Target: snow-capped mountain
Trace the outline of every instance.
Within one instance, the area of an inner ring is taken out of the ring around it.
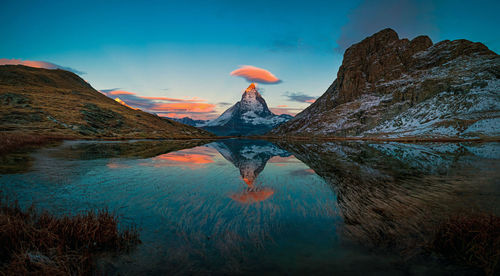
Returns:
[[[411,40],[399,38],[397,33],[391,29],[385,29],[348,48],[345,52],[343,62],[337,74],[337,78],[322,96],[293,119],[270,131],[274,135],[307,136],[367,136],[390,137],[500,137],[500,56],[489,49],[483,44],[462,39],[452,41],[446,40],[435,44],[426,36],[419,36]]]
[[[208,121],[206,120],[196,120],[189,117],[185,117],[181,118],[168,118],[168,119],[172,120],[188,125],[197,127],[198,126],[205,124]]]
[[[240,101],[235,104],[224,112],[217,118],[206,123],[197,126],[212,132],[218,135],[254,135],[263,134],[294,117],[284,114],[278,116],[270,111],[264,99],[257,90],[256,86],[253,82],[244,92]]]

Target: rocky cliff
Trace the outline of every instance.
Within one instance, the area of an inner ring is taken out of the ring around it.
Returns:
[[[399,38],[397,33],[391,29],[385,29],[348,48],[345,52],[343,62],[338,71],[337,78],[327,90],[316,102],[300,113],[295,118],[271,131],[272,135],[309,136],[370,136],[393,137],[411,136],[428,137],[467,137],[500,136],[500,57],[484,45],[466,40],[442,41],[434,45],[428,36],[420,36],[411,40]]]

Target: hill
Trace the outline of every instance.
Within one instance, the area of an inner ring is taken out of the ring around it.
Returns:
[[[192,138],[211,137],[211,134],[203,130],[166,119],[138,110],[133,109],[121,104],[97,91],[89,84],[77,75],[68,71],[35,68],[18,65],[5,65],[0,67],[0,131],[4,134],[9,133],[26,135],[75,138],[135,139],[140,138]]]

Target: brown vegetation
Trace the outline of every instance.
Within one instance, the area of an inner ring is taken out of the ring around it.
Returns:
[[[500,260],[500,217],[490,214],[477,214],[463,215],[454,215],[443,222],[435,231],[434,238],[428,243],[427,247],[429,251],[437,253],[442,256],[453,260],[459,263],[462,263],[483,269],[486,275],[494,275],[499,272],[497,267]]]
[[[34,146],[40,146],[45,145],[51,142],[58,141],[71,137],[44,136],[36,135],[31,135],[19,133],[12,133],[0,132],[0,155],[11,152],[19,150],[19,149]]]
[[[26,275],[30,274],[45,275],[87,275],[93,272],[96,254],[107,251],[123,251],[140,242],[137,231],[134,227],[119,231],[117,217],[106,210],[92,211],[79,215],[57,217],[47,212],[37,213],[33,206],[24,211],[18,206],[17,202],[12,204],[1,199],[0,204],[0,259],[0,275]]]
[[[200,138],[213,136],[212,134],[203,130],[167,119],[139,110],[132,109],[123,105],[95,90],[85,81],[78,76],[70,72],[62,70],[53,70],[14,65],[5,65],[0,67],[0,132],[11,132],[16,131],[32,135],[53,137],[68,136],[83,138],[143,139],[152,138]]]

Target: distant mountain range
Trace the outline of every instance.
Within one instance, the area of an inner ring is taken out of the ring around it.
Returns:
[[[275,127],[293,118],[293,116],[287,114],[277,115],[270,111],[264,99],[257,90],[256,85],[252,83],[244,92],[240,101],[239,101],[224,112],[217,118],[197,125],[195,125],[218,135],[242,135],[242,136],[263,134],[269,131]]]
[[[169,118],[167,119],[173,120],[177,122],[192,126],[197,126],[205,124],[209,120],[196,120],[189,117],[184,117],[182,118]]]
[[[70,71],[35,68],[18,65],[1,65],[0,70],[0,131],[4,133],[13,132],[19,132],[23,134],[55,137],[90,138],[114,138],[125,139],[148,138],[191,138],[212,137],[212,134],[200,129],[159,117],[155,115],[128,107],[104,95],[93,88],[84,80]]]
[[[484,45],[466,40],[442,41],[434,45],[428,36],[420,36],[411,40],[399,38],[397,33],[391,29],[385,29],[348,48],[345,52],[342,64],[338,71],[337,78],[324,94],[311,105],[289,121],[272,130],[269,134],[277,136],[315,136],[319,137],[344,136],[410,137],[500,137],[500,57]]]

